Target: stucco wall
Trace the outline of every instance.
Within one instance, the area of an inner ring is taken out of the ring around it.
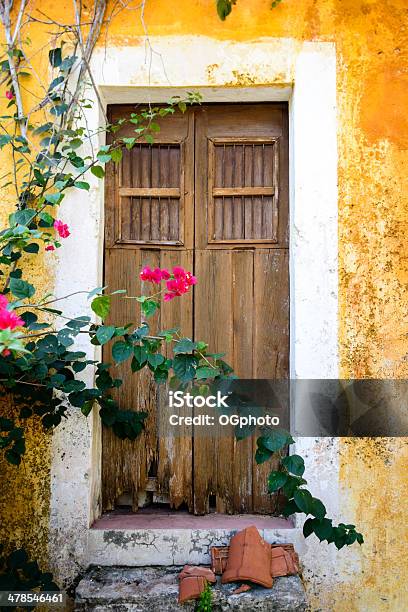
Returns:
[[[151,36],[204,36],[221,41],[254,41],[260,38],[288,38],[296,45],[308,40],[335,42],[337,62],[339,265],[339,326],[338,333],[341,374],[345,377],[406,377],[407,288],[408,272],[406,241],[408,218],[406,175],[408,137],[407,26],[408,13],[405,0],[393,0],[388,2],[349,0],[285,0],[272,12],[266,0],[239,0],[225,24],[219,21],[212,1],[200,0],[194,3],[182,0],[175,5],[165,0],[147,0],[145,22]],[[339,458],[341,489],[341,513],[364,531],[366,542],[362,549],[344,550],[334,556],[346,580],[329,589],[323,567],[317,576],[308,576],[314,608],[325,610],[400,610],[406,608],[408,596],[402,561],[408,534],[406,514],[403,503],[408,483],[408,450],[403,440],[341,440],[336,454]],[[13,497],[18,511],[12,510],[9,503],[0,505],[1,530],[7,539],[11,527],[18,540],[27,538],[33,550],[39,548],[35,543],[38,537],[44,557],[48,519],[50,440],[33,430],[28,437],[28,455],[16,481],[14,468],[6,468],[3,485],[7,498]],[[111,20],[107,34],[100,42],[110,48],[141,46],[143,31],[138,12],[128,10]],[[62,22],[70,21],[71,3],[34,0],[30,6],[40,8],[51,17]],[[265,84],[262,67],[254,62],[250,69],[233,73],[228,86]],[[47,42],[46,27],[30,23],[27,31],[32,41],[33,53]],[[223,66],[212,63],[208,65],[208,83],[215,81]],[[41,52],[34,59],[39,74],[47,69],[46,52]],[[40,263],[39,274],[51,273],[52,263]],[[0,157],[0,167],[2,174],[10,160]],[[349,572],[355,560],[363,572]],[[329,455],[323,444],[320,449],[322,460]],[[26,491],[31,482],[35,493],[30,498]],[[283,50],[280,62],[286,63]],[[29,519],[30,508],[35,519]]]

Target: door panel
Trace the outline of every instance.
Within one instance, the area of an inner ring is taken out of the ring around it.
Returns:
[[[108,167],[106,183],[106,224],[105,279],[110,289],[127,288],[133,296],[143,291],[137,272],[146,264],[169,268],[179,264],[194,272],[199,279],[194,292],[166,304],[153,319],[153,330],[180,326],[184,335],[209,342],[211,350],[226,352],[226,358],[241,378],[288,377],[289,339],[288,236],[288,178],[287,105],[253,105],[218,105],[198,107],[162,121],[162,129],[153,145],[138,145],[130,152],[125,152],[119,168]],[[266,478],[273,465],[257,466],[254,461],[255,441],[248,439],[241,441],[225,437],[191,437],[189,430],[182,438],[156,438],[156,427],[163,398],[148,373],[131,374],[124,366],[118,366],[125,383],[116,394],[121,406],[150,412],[146,430],[136,442],[120,441],[108,429],[103,432],[103,509],[112,509],[118,497],[128,491],[136,511],[138,494],[152,489],[176,508],[184,503],[197,514],[209,512],[214,506],[219,513],[274,512],[276,500],[267,494]],[[132,300],[118,300],[112,311],[112,321],[123,323],[140,320],[140,312]],[[112,107],[112,120],[130,112],[126,107]]]

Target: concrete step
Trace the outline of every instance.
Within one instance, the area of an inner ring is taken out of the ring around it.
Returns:
[[[96,521],[88,533],[87,566],[146,566],[196,564],[210,564],[210,546],[222,546],[227,545],[234,533],[254,524],[263,538],[270,543],[293,543],[299,552],[304,541],[301,530],[294,527],[292,522],[286,519],[268,516],[254,515],[233,515],[211,514],[203,516],[194,516],[186,512],[176,511],[164,513],[152,513],[140,511],[136,513],[111,512]]]
[[[178,576],[182,566],[160,567],[90,567],[76,589],[75,612],[91,611],[96,612],[172,612],[181,610],[192,612],[195,608],[197,602],[188,602],[182,605],[178,604]],[[230,611],[255,612],[259,611],[272,612],[304,612],[307,608],[307,602],[303,584],[298,576],[275,578],[272,589],[254,586],[251,591],[234,596],[233,591],[237,588],[238,584],[221,585],[219,576],[217,584],[212,587],[213,601],[212,608],[213,612]]]

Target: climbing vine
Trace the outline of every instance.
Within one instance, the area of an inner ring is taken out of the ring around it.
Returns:
[[[26,14],[26,2],[22,2],[12,20],[13,0],[0,0],[0,13],[5,39],[4,54],[0,61],[1,81],[8,110],[1,116],[0,147],[12,160],[11,171],[2,178],[1,190],[5,193],[14,192],[15,207],[0,235],[0,380],[3,397],[18,407],[15,417],[0,416],[0,446],[10,464],[19,465],[25,452],[25,428],[29,419],[40,419],[45,430],[52,430],[68,417],[68,405],[77,408],[86,418],[93,409],[97,410],[103,423],[122,439],[135,439],[144,428],[146,413],[120,409],[113,394],[123,383],[115,374],[117,364],[129,362],[133,374],[147,367],[157,383],[182,388],[192,384],[201,387],[233,375],[233,370],[220,354],[212,353],[206,342],[183,337],[182,330],[171,329],[152,334],[147,320],[168,301],[182,298],[198,281],[189,271],[177,266],[170,270],[145,268],[139,273],[143,283],[156,289],[147,295],[129,296],[125,290],[110,292],[109,287],[87,288],[70,295],[56,297],[50,292],[43,293],[27,273],[28,265],[35,256],[51,257],[70,237],[71,231],[59,210],[67,192],[75,190],[86,195],[90,188],[89,175],[103,180],[106,164],[120,164],[124,148],[130,150],[141,141],[151,144],[160,128],[158,120],[200,102],[198,94],[188,92],[184,98],[172,98],[166,105],[138,108],[127,118],[111,124],[100,107],[105,121],[96,132],[90,131],[86,123],[86,110],[90,108],[89,87],[100,102],[90,68],[90,60],[102,26],[107,21],[106,2],[96,0],[87,29],[82,27],[82,4],[74,0],[75,24],[60,24],[44,19],[55,28],[52,47],[48,51],[50,81],[41,84],[43,95],[31,108],[27,108],[22,93],[37,76],[29,58],[29,42],[21,40],[22,19],[34,21],[35,17]],[[278,453],[281,457],[281,468],[269,474],[269,493],[281,492],[285,500],[283,514],[303,513],[308,517],[304,526],[305,538],[314,532],[321,541],[333,542],[337,548],[364,540],[354,525],[334,524],[326,515],[326,507],[305,488],[303,459],[297,455],[285,456],[285,449],[294,442],[288,432],[274,429],[257,439],[256,462],[263,463]],[[133,300],[140,305],[142,318],[121,327],[107,321],[113,300]],[[87,358],[86,352],[75,348],[80,334],[96,347],[110,343],[111,359],[107,362]],[[65,304],[75,294],[87,295],[89,310],[73,318],[66,315]],[[230,11],[234,0],[218,0],[216,9],[223,20]],[[117,134],[126,121],[134,134],[124,138]],[[84,383],[84,371],[94,372],[94,386]],[[100,135],[110,135],[110,144],[98,145]],[[165,355],[165,346],[172,348],[171,358]]]

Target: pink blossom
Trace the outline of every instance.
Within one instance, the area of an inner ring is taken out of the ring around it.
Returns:
[[[175,297],[180,296],[187,292],[191,286],[195,285],[197,281],[196,277],[182,267],[178,266],[173,267],[171,274],[167,268],[160,269],[160,268],[151,269],[150,266],[145,266],[140,273],[140,278],[142,281],[146,281],[158,284],[165,279],[167,291],[164,295],[164,301],[170,301]]]
[[[149,266],[145,266],[140,274],[141,281],[145,281],[152,282],[156,284],[160,284],[163,279],[170,279],[170,272],[166,269],[155,268],[153,271]]]
[[[52,245],[48,245],[45,247],[45,251],[54,251],[55,249],[56,248]]]
[[[17,327],[25,325],[23,318],[22,320],[15,312],[9,311],[5,309],[0,309],[0,329],[4,330],[9,329],[13,330]]]
[[[183,267],[176,266],[174,267],[173,268],[173,276],[176,278],[184,278],[186,273],[186,272]]]
[[[0,329],[10,329],[12,330],[17,327],[25,325],[24,320],[19,317],[15,312],[7,310],[9,303],[7,298],[4,294],[0,294]]]
[[[15,99],[14,98],[14,94],[11,90],[7,90],[5,93],[6,98],[9,100]]]
[[[191,286],[196,284],[197,282],[197,281],[196,277],[189,272],[186,272],[185,278],[188,285]]]
[[[162,279],[161,269],[157,268],[154,270],[151,269],[150,266],[146,266],[142,271],[140,274],[140,277],[142,281],[146,281],[151,282],[159,285]]]
[[[70,234],[69,230],[68,225],[63,223],[63,221],[59,220],[55,220],[54,223],[54,228],[58,233],[61,238],[67,238]]]
[[[4,357],[6,357],[10,355],[11,353],[10,349],[5,348],[2,352],[1,355]]]

